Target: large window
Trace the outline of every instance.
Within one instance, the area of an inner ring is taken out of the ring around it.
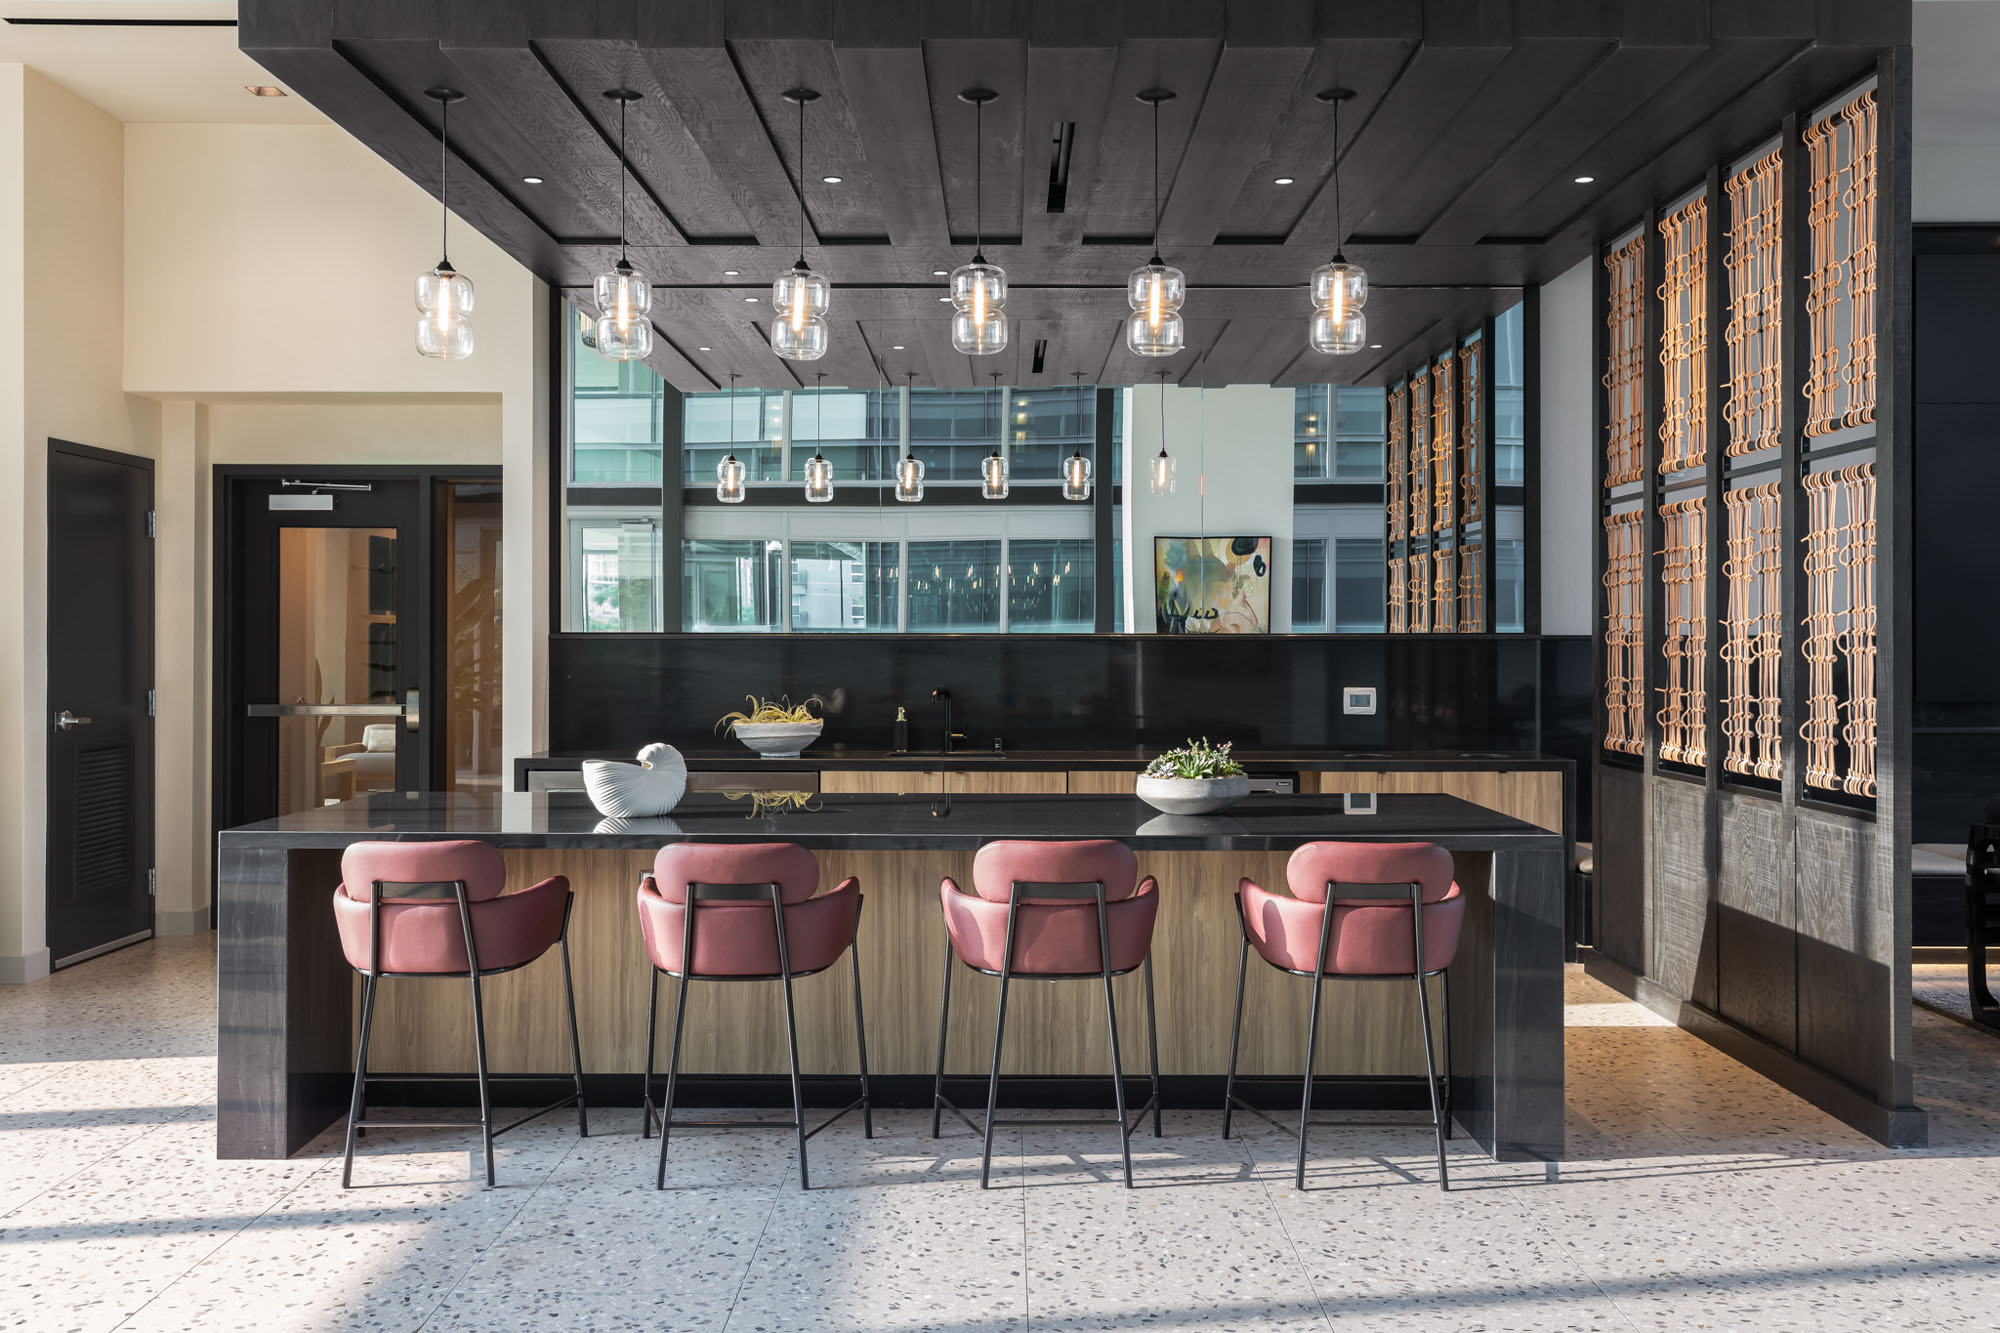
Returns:
[[[1386,431],[1385,391],[1379,388],[1314,385],[1294,389],[1294,477],[1301,481],[1326,480],[1357,483],[1379,483],[1383,480]]]
[[[1521,485],[1525,479],[1525,451],[1523,321],[1522,305],[1516,303],[1495,320],[1494,411],[1493,431],[1495,484],[1500,486]]]
[[[1385,628],[1386,549],[1383,512],[1379,505],[1302,505],[1295,509],[1292,549],[1292,626],[1294,632],[1378,633]]]

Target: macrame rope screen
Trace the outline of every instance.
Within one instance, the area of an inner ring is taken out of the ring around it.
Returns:
[[[1730,223],[1724,265],[1728,281],[1729,315],[1724,329],[1728,376],[1723,414],[1727,433],[1724,452],[1733,458],[1779,444],[1781,398],[1782,212],[1780,152],[1774,151],[1725,181]]]
[[[1410,384],[1408,495],[1408,535],[1413,538],[1431,531],[1429,471],[1431,415],[1431,375],[1427,369],[1411,377]]]
[[[1662,556],[1663,665],[1662,706],[1656,716],[1660,729],[1659,759],[1700,767],[1706,763],[1706,698],[1704,674],[1706,659],[1707,623],[1705,612],[1706,580],[1706,499],[1699,495],[1661,506],[1663,535]]]
[[[1644,749],[1643,692],[1643,512],[1633,509],[1604,517],[1606,566],[1602,579],[1605,590],[1604,656],[1606,723],[1603,748],[1623,753],[1640,754]]]
[[[1664,409],[1659,431],[1661,449],[1658,469],[1663,475],[1704,464],[1708,405],[1706,319],[1707,249],[1706,199],[1699,196],[1658,223],[1662,242],[1663,282],[1658,293],[1662,306],[1660,362],[1663,371]]]
[[[1454,420],[1456,397],[1454,389],[1455,361],[1448,351],[1433,364],[1431,374],[1431,398],[1432,416],[1430,473],[1433,490],[1431,531],[1439,533],[1449,532],[1454,525],[1453,461],[1458,438]]]
[[[1805,302],[1808,319],[1809,353],[1804,393],[1807,403],[1806,435],[1811,438],[1873,421],[1876,398],[1875,351],[1877,255],[1875,240],[1877,116],[1873,92],[1862,94],[1804,131],[1809,163],[1808,215],[1811,255]]]
[[[1432,570],[1432,556],[1430,552],[1413,553],[1408,558],[1407,598],[1408,612],[1406,630],[1411,633],[1428,633],[1432,631],[1431,615],[1432,603],[1430,589]]]
[[[1474,540],[1460,548],[1460,571],[1458,575],[1458,632],[1463,633],[1479,633],[1484,631],[1483,541]]]
[[[1387,395],[1387,481],[1386,494],[1389,540],[1394,543],[1404,540],[1408,535],[1407,498],[1408,484],[1408,441],[1405,422],[1408,390],[1400,384]]]
[[[1726,745],[1722,766],[1729,772],[1772,780],[1782,778],[1779,672],[1782,643],[1782,562],[1778,484],[1772,483],[1724,491],[1726,517],[1725,594],[1722,646],[1724,708],[1721,726]]]
[[[1456,625],[1457,551],[1451,547],[1433,552],[1432,612],[1430,628],[1433,633],[1446,634],[1454,632]]]
[[[1607,392],[1606,487],[1615,487],[1642,479],[1643,393],[1643,309],[1645,297],[1643,275],[1644,231],[1606,257],[1608,299],[1607,322],[1607,363],[1602,382]]]
[[[1804,485],[1808,509],[1804,565],[1808,591],[1802,648],[1807,667],[1807,715],[1800,732],[1805,744],[1806,785],[1861,796],[1875,796],[1876,707],[1875,476],[1872,462],[1806,475]]]
[[[1405,557],[1391,557],[1388,562],[1387,613],[1387,628],[1389,633],[1406,633],[1408,629],[1406,594],[1407,562]]]

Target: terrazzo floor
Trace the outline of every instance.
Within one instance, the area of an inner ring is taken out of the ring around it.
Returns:
[[[1114,1133],[1037,1127],[1003,1133],[993,1190],[979,1191],[977,1141],[961,1126],[934,1145],[918,1113],[881,1114],[873,1142],[845,1122],[813,1142],[814,1193],[798,1192],[788,1135],[688,1135],[676,1141],[666,1195],[650,1189],[651,1152],[628,1109],[602,1113],[589,1140],[555,1117],[501,1139],[498,1190],[480,1187],[471,1139],[440,1132],[371,1135],[352,1192],[339,1189],[338,1139],[330,1134],[289,1162],[214,1161],[212,936],[142,945],[25,987],[0,987],[0,1330],[418,1330],[627,1329],[985,1333],[1031,1329],[1723,1330],[1996,1328],[2000,1309],[2000,1041],[1918,1008],[1918,1100],[1933,1112],[1930,1149],[1887,1152],[1577,972],[1568,977],[1568,1159],[1556,1164],[1491,1164],[1459,1142],[1449,1196],[1436,1191],[1427,1133],[1399,1127],[1319,1130],[1306,1193],[1293,1190],[1288,1137],[1252,1117],[1241,1140],[1221,1142],[1215,1114],[1168,1114],[1165,1139],[1135,1138],[1139,1190],[1118,1187]]]

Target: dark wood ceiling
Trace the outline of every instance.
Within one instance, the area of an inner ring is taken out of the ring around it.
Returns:
[[[996,369],[1012,384],[1135,383],[1164,367],[1180,383],[1383,383],[1570,264],[1711,165],[1768,137],[1783,115],[1867,73],[1880,49],[1909,41],[1909,0],[634,0],[243,0],[239,43],[254,59],[426,189],[437,192],[438,109],[421,94],[440,84],[466,93],[451,115],[452,209],[543,278],[587,303],[591,275],[615,261],[618,220],[617,108],[601,92],[631,87],[629,229],[633,258],[656,285],[654,368],[683,390],[709,390],[738,372],[746,385],[863,384],[916,372],[919,384],[984,385]],[[1000,93],[984,116],[984,250],[1010,274],[1011,347],[975,361],[952,352],[938,277],[970,255],[974,228],[974,115],[957,93],[981,85]],[[1134,94],[1157,84],[1178,94],[1160,112],[1161,251],[1188,274],[1187,351],[1161,362],[1134,357],[1121,344],[1124,275],[1152,251],[1151,112]],[[823,94],[807,113],[806,256],[834,285],[830,352],[817,364],[786,364],[766,344],[769,282],[796,257],[799,220],[795,85]],[[1370,352],[1334,359],[1306,349],[1306,277],[1338,243],[1371,273]],[[1338,123],[1314,92],[1350,88]],[[1338,156],[1342,196],[1337,237],[1332,174]]]

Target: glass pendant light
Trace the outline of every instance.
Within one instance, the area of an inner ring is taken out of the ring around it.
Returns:
[[[825,317],[830,301],[830,287],[825,277],[811,271],[805,260],[805,107],[820,96],[812,89],[796,88],[783,93],[784,99],[798,106],[799,257],[794,266],[775,281],[772,290],[773,316],[770,345],[779,357],[793,361],[814,361],[824,356],[828,345],[828,328]]]
[[[907,437],[905,443],[905,454],[895,467],[895,500],[904,503],[918,503],[924,499],[924,486],[925,464],[913,456]],[[878,361],[878,380],[882,379],[882,369]],[[914,381],[914,372],[910,372],[910,379]]]
[[[1159,379],[1158,409],[1160,433],[1160,450],[1152,461],[1150,472],[1150,490],[1155,495],[1171,494],[1175,489],[1176,463],[1167,451],[1166,440],[1164,401],[1164,389],[1169,372],[1163,370],[1156,373]]]
[[[955,351],[968,355],[990,355],[1004,350],[1008,342],[1008,325],[1003,312],[1007,297],[1007,276],[1000,266],[988,263],[983,254],[983,106],[998,97],[990,89],[976,88],[959,93],[960,100],[975,106],[975,254],[970,262],[956,269],[950,276],[950,295],[955,311],[952,321],[952,340]]]
[[[1010,493],[1010,460],[1003,455],[1000,440],[996,439],[994,450],[981,462],[981,496],[987,500],[1005,500]],[[1003,372],[989,372],[994,382],[998,412],[999,430],[1003,438],[1006,427],[1006,416],[1004,396],[999,383]]]
[[[448,155],[448,113],[450,104],[463,99],[465,94],[449,88],[437,87],[426,90],[425,95],[440,104],[440,157],[441,259],[434,269],[419,276],[416,291],[416,303],[420,313],[416,329],[416,346],[420,354],[433,359],[454,360],[467,358],[473,350],[473,332],[469,319],[474,302],[474,288],[470,279],[454,270],[448,259],[448,204],[446,194]]]
[[[822,456],[819,445],[821,433],[821,402],[824,373],[816,373],[814,394],[815,410],[815,453],[804,465],[804,497],[807,502],[818,504],[830,503],[834,496],[833,464]]]
[[[1091,460],[1082,455],[1080,442],[1072,455],[1063,461],[1060,472],[1062,483],[1062,495],[1065,500],[1079,502],[1089,501],[1092,492],[1091,477],[1092,471]],[[1080,396],[1083,372],[1072,372]]]
[[[605,91],[602,95],[618,102],[620,116],[618,153],[620,174],[620,259],[613,268],[595,277],[594,295],[599,312],[595,340],[597,353],[605,359],[618,362],[644,359],[652,350],[652,328],[649,314],[652,299],[650,281],[630,264],[626,251],[627,212],[626,203],[628,164],[626,154],[627,111],[630,103],[643,96],[635,91],[622,88]]]
[[[1339,163],[1341,144],[1339,133],[1339,104],[1354,95],[1350,90],[1329,89],[1316,95],[1318,100],[1333,107],[1334,160],[1332,186],[1333,193],[1335,254],[1330,262],[1315,269],[1311,277],[1310,290],[1314,309],[1309,328],[1309,346],[1316,352],[1337,355],[1355,354],[1367,344],[1366,318],[1362,311],[1369,293],[1366,271],[1347,261],[1339,246],[1343,238],[1340,214]]]
[[[734,454],[733,447],[737,431],[736,418],[738,373],[732,372],[729,377],[731,381],[730,426],[730,446],[727,455],[716,467],[717,483],[716,493],[718,501],[728,504],[741,504],[746,498],[747,468]]]
[[[1177,94],[1161,88],[1151,88],[1138,94],[1138,100],[1152,105],[1154,252],[1148,263],[1132,270],[1128,278],[1128,302],[1133,313],[1126,320],[1126,342],[1129,350],[1139,356],[1158,357],[1175,355],[1185,347],[1185,330],[1180,308],[1185,296],[1185,277],[1182,271],[1165,263],[1159,253],[1159,107]]]

